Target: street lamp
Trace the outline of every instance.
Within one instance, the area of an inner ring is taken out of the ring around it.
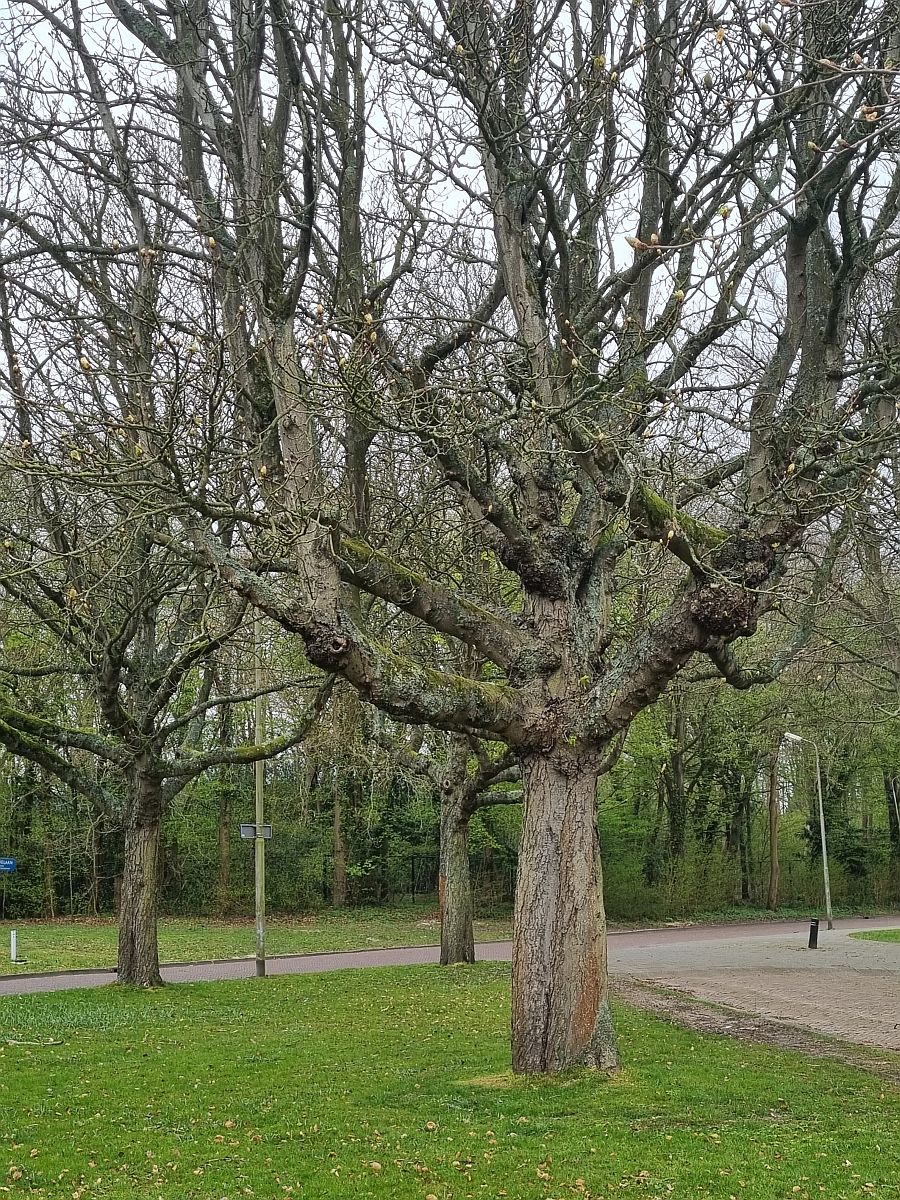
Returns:
[[[818,806],[822,854],[827,923],[828,930],[833,929],[833,922],[828,861],[821,776],[820,755],[817,743],[812,739],[790,732],[785,732],[783,736],[785,741],[795,744],[802,745],[805,741],[812,745],[815,751]]]
[[[897,824],[898,838],[900,838],[900,802],[898,802],[897,787],[898,780],[895,776],[890,781],[892,795],[895,815]]]
[[[266,976],[265,850],[264,797],[265,765],[260,757],[254,765],[255,799],[255,830],[254,847],[256,962],[256,976]],[[265,743],[265,699],[258,613],[253,614],[254,683],[256,692],[254,741],[257,747]]]

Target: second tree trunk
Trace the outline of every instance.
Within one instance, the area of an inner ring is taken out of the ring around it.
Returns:
[[[468,846],[468,814],[465,810],[459,789],[454,788],[442,792],[441,801],[440,859],[439,870],[439,895],[441,930],[441,965],[475,962],[473,922],[474,917]]]

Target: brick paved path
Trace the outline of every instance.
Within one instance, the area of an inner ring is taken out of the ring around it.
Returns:
[[[761,936],[722,936],[619,946],[616,940],[611,940],[610,959],[612,972],[674,988],[699,998],[776,1020],[790,1022],[849,1041],[900,1050],[900,943],[883,943],[850,938],[850,932],[873,927],[897,927],[900,921],[836,922],[835,931],[820,931],[818,951],[806,949],[808,926],[791,927],[792,932],[773,932],[770,926]]]
[[[900,1050],[900,943],[881,943],[850,939],[849,932],[882,927],[900,928],[900,917],[838,922],[834,931],[821,930],[819,951],[806,950],[807,922],[673,928],[617,933],[610,937],[610,967],[613,974],[673,987],[696,997],[782,1021],[789,1021],[848,1040]],[[271,975],[306,973],[371,966],[437,963],[438,947],[412,948],[270,958],[268,968]],[[68,974],[0,978],[0,996],[104,985],[115,980],[111,972],[84,972]],[[165,981],[176,982],[246,978],[254,974],[253,960],[171,965],[163,968]],[[501,961],[510,958],[510,942],[478,944],[479,959]]]

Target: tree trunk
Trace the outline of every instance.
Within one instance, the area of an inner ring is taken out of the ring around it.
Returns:
[[[233,793],[232,770],[228,765],[221,768],[218,791],[217,840],[216,910],[221,915],[228,913],[231,907],[231,844],[230,835],[233,807]]]
[[[883,771],[883,780],[887,807],[889,840],[894,854],[900,857],[900,785],[892,772]]]
[[[440,862],[439,867],[439,897],[441,928],[441,965],[475,962],[473,921],[474,917],[472,888],[468,850],[468,834],[469,814],[465,811],[459,789],[453,788],[441,792]]]
[[[779,850],[780,802],[778,783],[778,746],[776,746],[770,759],[768,780],[769,869],[767,899],[767,909],[774,911],[778,908],[779,877],[780,873]]]
[[[136,769],[131,782],[125,841],[125,850],[119,921],[118,976],[119,983],[138,986],[160,986],[162,982],[159,967],[157,935],[158,906],[160,886],[160,835],[162,800],[160,782]]]
[[[668,840],[667,853],[669,863],[675,863],[684,857],[686,841],[688,801],[685,786],[684,759],[684,749],[686,722],[680,695],[675,691],[672,700],[674,711],[669,731],[672,739],[672,747],[664,778],[668,801]]]
[[[654,821],[645,851],[642,870],[644,878],[647,884],[652,886],[659,883],[662,873],[662,863],[660,847],[660,840],[666,812],[666,788],[664,778],[661,773],[657,780],[657,803]]]
[[[48,797],[49,787],[49,779],[45,772],[42,811],[42,861],[44,885],[44,910],[51,919],[56,918],[56,897],[52,853],[51,825],[50,806]]]
[[[56,918],[56,900],[55,885],[50,847],[49,842],[45,839],[43,849],[43,870],[45,899],[44,908],[47,915],[51,920]]]
[[[610,1070],[618,1065],[618,1053],[609,1009],[605,919],[599,850],[596,828],[596,787],[599,771],[599,757],[564,746],[545,756],[524,757],[525,808],[515,903],[512,996],[512,1033],[513,1069],[518,1073],[556,1072],[579,1064]]]
[[[342,821],[341,783],[339,777],[335,779],[334,796],[333,825],[333,849],[334,857],[332,887],[332,906],[337,907],[345,907],[347,903],[347,853]]]
[[[100,819],[96,805],[92,811],[90,830],[90,870],[89,909],[90,915],[95,917],[99,915],[100,909],[100,851],[98,829]]]
[[[741,802],[740,811],[741,817],[740,834],[741,896],[742,902],[749,904],[753,902],[752,847],[752,795],[750,787],[741,777]]]

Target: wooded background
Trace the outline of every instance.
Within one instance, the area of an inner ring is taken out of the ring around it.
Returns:
[[[840,672],[838,655],[826,666],[823,651],[810,656],[809,670],[748,695],[711,683],[680,686],[634,723],[622,758],[600,787],[599,818],[608,911],[614,920],[683,918],[748,906],[820,911],[823,898],[813,758],[779,742],[783,730],[815,730],[822,752],[824,798],[835,903],[864,910],[900,905],[900,733],[896,717],[861,687],[856,668],[851,682]],[[308,913],[329,905],[384,904],[414,896],[437,907],[440,799],[426,782],[329,710],[306,742],[267,767],[266,806],[275,834],[267,849],[268,901],[275,913]],[[114,915],[122,867],[122,809],[87,800],[29,762],[5,754],[0,795],[0,851],[18,857],[18,873],[6,881],[6,917]],[[177,915],[248,916],[253,906],[253,844],[240,841],[237,823],[254,819],[252,766],[211,771],[185,788],[162,823],[162,910]],[[521,818],[518,804],[481,808],[470,821],[469,841],[476,915],[504,912],[512,900]],[[777,812],[778,880],[771,892],[770,815]],[[240,714],[250,740],[253,707]]]

